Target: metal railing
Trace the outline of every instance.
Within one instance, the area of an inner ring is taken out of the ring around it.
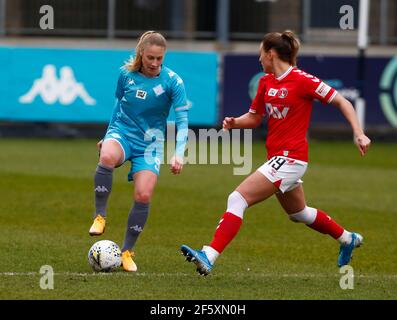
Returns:
[[[355,43],[355,30],[340,32],[339,20],[342,15],[337,9],[343,4],[350,5],[357,13],[359,0],[215,0],[0,0],[0,36],[25,36],[29,35],[52,36],[84,36],[116,38],[136,36],[149,29],[161,31],[168,37],[179,39],[213,39],[225,44],[230,40],[256,40],[261,38],[264,33],[277,30],[291,29],[300,35],[303,41],[308,43],[320,41],[324,43]],[[372,44],[388,45],[397,43],[397,0],[371,0],[371,11],[369,35]],[[42,5],[51,5],[54,9],[55,28],[51,30],[42,30],[39,25],[41,15],[39,11]],[[356,12],[353,19],[358,19]]]

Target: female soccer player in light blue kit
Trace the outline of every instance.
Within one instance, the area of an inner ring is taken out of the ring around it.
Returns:
[[[122,68],[117,85],[116,94],[116,104],[104,139],[98,143],[100,150],[100,157],[94,178],[95,190],[95,216],[94,221],[89,231],[90,235],[102,235],[105,229],[106,208],[112,185],[112,178],[113,170],[129,159],[131,163],[131,169],[128,175],[128,181],[135,180],[134,198],[135,202],[129,214],[126,233],[122,248],[122,265],[125,271],[136,271],[137,267],[132,258],[134,254],[132,250],[146,222],[149,211],[149,205],[159,173],[161,160],[163,159],[163,146],[167,119],[171,106],[175,111],[177,134],[176,151],[171,160],[171,171],[175,174],[179,174],[183,166],[183,156],[187,139],[188,121],[188,104],[182,79],[173,71],[162,65],[166,48],[166,40],[159,32],[148,31],[141,36],[136,48],[136,57],[127,62]]]

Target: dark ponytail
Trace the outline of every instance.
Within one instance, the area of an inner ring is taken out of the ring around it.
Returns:
[[[296,61],[297,55],[300,45],[299,39],[297,37],[291,30],[287,30],[282,33],[273,32],[265,35],[262,43],[262,47],[266,52],[271,49],[274,49],[277,53],[280,60],[290,63],[292,66],[296,66]]]

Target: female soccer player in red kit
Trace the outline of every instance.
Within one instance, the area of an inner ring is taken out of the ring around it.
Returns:
[[[351,126],[354,134],[354,141],[361,155],[366,154],[371,142],[360,127],[353,105],[334,89],[315,77],[296,68],[296,58],[299,47],[299,40],[290,30],[282,33],[267,33],[261,43],[259,60],[266,74],[260,79],[257,93],[247,113],[237,118],[226,117],[223,122],[223,129],[244,128],[254,128],[260,125],[263,117],[267,116],[268,130],[266,144],[268,161],[243,181],[229,196],[226,211],[223,215],[216,229],[212,242],[201,250],[194,250],[183,244],[181,250],[188,260],[196,264],[198,273],[206,275],[210,273],[217,258],[238,232],[242,222],[245,209],[268,198],[274,194],[292,221],[304,223],[312,229],[331,236],[340,243],[338,267],[349,264],[353,249],[362,245],[363,237],[359,234],[346,230],[320,209],[307,206],[301,179],[307,169],[308,161],[308,142],[306,136],[309,124],[313,100],[317,99],[323,103],[332,104],[340,110]]]

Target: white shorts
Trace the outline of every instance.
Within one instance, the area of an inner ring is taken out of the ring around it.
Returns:
[[[303,161],[298,160],[282,156],[274,156],[256,170],[261,173],[268,179],[283,193],[290,191],[302,184],[303,182],[301,179],[307,169],[308,163]]]

